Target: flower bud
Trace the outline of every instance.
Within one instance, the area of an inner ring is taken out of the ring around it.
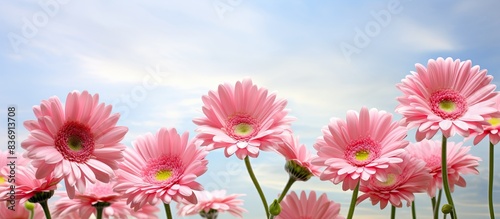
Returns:
[[[276,198],[270,206],[270,209],[269,210],[271,215],[276,216],[280,214],[281,210],[281,208],[280,204],[279,204],[277,199]]]
[[[441,213],[447,214],[451,213],[453,210],[453,206],[448,204],[444,204],[446,205],[443,205],[441,211],[443,212]]]
[[[24,206],[28,211],[33,211],[35,207],[35,203],[29,202],[30,201],[25,201]]]

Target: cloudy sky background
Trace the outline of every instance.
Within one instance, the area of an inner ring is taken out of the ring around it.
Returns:
[[[234,0],[180,1],[99,1],[53,0],[21,1],[3,1],[0,13],[1,112],[5,115],[7,105],[18,105],[18,121],[33,119],[32,106],[54,95],[64,101],[68,92],[75,90],[86,90],[100,94],[101,101],[114,105],[114,111],[123,114],[118,124],[130,127],[123,143],[129,146],[136,137],[147,132],[155,132],[161,127],[175,127],[180,131],[188,131],[195,136],[192,118],[201,116],[201,96],[225,82],[233,83],[244,78],[250,78],[258,85],[278,93],[278,97],[287,99],[291,115],[298,119],[293,125],[295,132],[310,149],[331,117],[345,118],[346,110],[358,110],[363,106],[394,112],[400,92],[394,86],[414,69],[415,63],[427,63],[428,58],[447,57],[464,60],[471,59],[473,63],[487,69],[498,86],[500,79],[500,18],[498,1],[453,1],[425,2],[401,0],[344,2],[340,1],[256,1]],[[242,162],[234,157],[225,158],[221,150],[209,153],[209,171],[198,180],[209,189],[226,189],[231,193],[246,193],[245,206],[249,211],[244,218],[263,218],[263,208]],[[471,153],[484,159],[480,166],[481,176],[467,176],[468,188],[458,188],[454,195],[460,217],[485,219],[487,212],[486,198],[488,142],[483,142],[472,149]],[[287,174],[283,171],[284,159],[275,154],[263,152],[259,158],[251,160],[269,202],[280,192],[287,180]],[[342,215],[346,216],[351,195],[351,191],[343,192],[339,186],[313,179],[307,183],[297,182],[291,190],[315,190],[342,204]],[[356,207],[355,218],[389,218],[390,208],[382,210],[366,201]],[[430,202],[424,193],[416,196],[419,217],[426,218],[430,209]],[[398,209],[398,218],[409,218],[409,208]],[[495,196],[500,197],[500,175],[496,174]],[[19,139],[25,139],[28,133],[19,123]],[[1,125],[0,130],[5,133],[7,125]],[[500,210],[500,200],[496,200],[496,208]],[[408,138],[412,142],[415,136],[411,133]],[[2,116],[2,124],[6,123],[6,116]],[[165,218],[163,208],[159,216]],[[5,142],[6,138],[3,133],[0,138]],[[232,217],[221,214],[222,219]]]

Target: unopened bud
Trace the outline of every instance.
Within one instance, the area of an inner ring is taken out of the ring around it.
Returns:
[[[441,211],[443,212],[441,213],[447,214],[451,213],[453,210],[453,206],[448,204],[444,204],[446,205],[443,205]]]
[[[29,202],[30,201],[25,201],[24,205],[27,210],[32,211],[33,211],[35,207],[35,203]]]
[[[276,198],[270,206],[270,214],[274,216],[275,216],[279,215],[281,211],[281,207],[280,204],[279,204],[277,199]]]

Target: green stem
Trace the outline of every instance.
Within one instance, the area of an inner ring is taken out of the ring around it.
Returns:
[[[266,218],[269,218],[269,212],[268,205],[262,190],[254,174],[251,166],[250,161],[248,156],[247,155],[244,159],[247,170],[251,178],[254,185],[258,192],[264,206],[264,207],[266,214]]]
[[[447,164],[447,139],[443,134],[442,139],[442,158],[441,156],[442,162],[442,178],[443,188],[445,192],[445,195],[449,204],[452,206],[452,213],[451,215],[452,219],[457,219],[456,208],[453,202],[453,201],[450,190],[448,181]]]
[[[42,206],[42,207],[44,211],[46,219],[51,219],[51,216],[47,202],[48,201],[42,201],[38,203]]]
[[[434,204],[433,202],[434,218],[434,219],[438,219],[439,217],[439,211],[440,203],[442,195],[442,189],[440,189],[438,193],[437,200],[438,201],[435,201],[435,197],[433,197],[433,199],[435,202]]]
[[[391,205],[391,219],[395,219],[396,209],[397,208],[393,205]]]
[[[357,184],[353,192],[352,196],[349,210],[348,214],[347,219],[352,219],[353,217],[354,211],[356,204],[359,190],[360,180],[358,180]]]
[[[494,168],[494,146],[492,142],[490,142],[489,161],[489,176],[488,195],[489,211],[491,219],[495,219],[495,215],[493,205],[493,194],[492,192],[493,188]]]
[[[436,210],[435,212],[436,206],[436,197],[432,197],[431,200],[432,207],[433,211],[433,218],[436,219],[437,219],[436,215],[435,214]]]
[[[103,209],[106,207],[108,207],[112,204],[108,202],[98,202],[92,205],[96,210],[96,218],[98,219],[102,219],[103,211]]]
[[[170,207],[170,205],[166,203],[164,203],[165,212],[166,212],[167,219],[171,219],[173,218],[172,215]]]
[[[278,203],[280,203],[286,195],[288,191],[296,180],[294,179],[296,178],[290,177],[289,178],[289,179],[280,196],[278,200]]]
[[[416,219],[417,218],[416,215],[415,201],[412,201],[412,207],[411,205],[412,213],[412,219]]]
[[[96,208],[97,214],[96,219],[102,219],[103,209],[104,208],[98,208],[100,207]]]

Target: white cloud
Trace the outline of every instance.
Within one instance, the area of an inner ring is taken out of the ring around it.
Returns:
[[[394,20],[394,25],[393,29],[396,33],[387,45],[392,45],[404,50],[411,50],[417,52],[449,51],[453,51],[461,49],[456,39],[450,35],[450,30],[438,26],[434,26],[420,22],[415,19],[409,18],[399,18]]]

